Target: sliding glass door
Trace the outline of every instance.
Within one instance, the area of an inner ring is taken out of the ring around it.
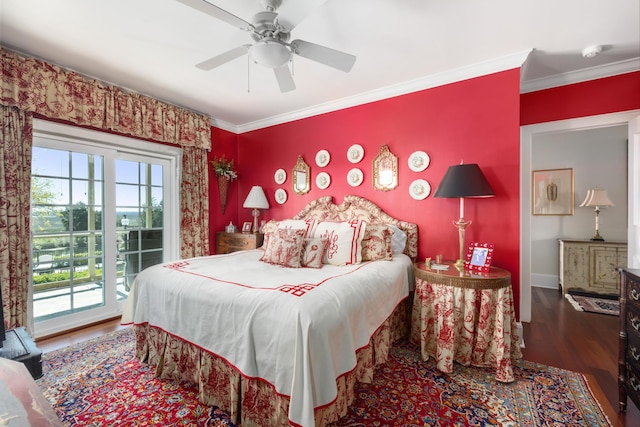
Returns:
[[[32,308],[36,337],[119,315],[132,283],[139,272],[152,265],[177,257],[177,191],[179,150],[171,147],[159,151],[157,145],[138,141],[133,149],[130,139],[93,132],[88,135],[76,129],[64,127],[75,134],[62,136],[45,131],[34,133],[32,169],[32,210],[31,215],[33,275]],[[106,138],[102,143],[94,142],[95,134]],[[167,204],[172,208],[165,210]]]

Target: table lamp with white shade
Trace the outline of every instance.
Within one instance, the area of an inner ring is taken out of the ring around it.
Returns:
[[[253,186],[245,200],[242,207],[253,209],[252,213],[254,220],[252,232],[257,234],[259,230],[258,222],[258,218],[260,214],[260,209],[269,209],[269,204],[264,191],[261,186]]]
[[[611,206],[616,206],[610,199],[605,189],[594,188],[596,189],[588,189],[585,199],[579,207],[594,207],[595,217],[595,235],[589,240],[596,241],[605,241],[599,233],[599,219],[600,207]]]

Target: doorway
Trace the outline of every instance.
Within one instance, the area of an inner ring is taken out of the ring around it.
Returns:
[[[545,134],[593,129],[622,125],[628,126],[629,132],[629,171],[640,168],[640,161],[632,155],[634,143],[632,135],[634,131],[631,122],[639,115],[640,111],[635,111],[609,114],[526,126],[521,127],[521,183],[520,194],[521,230],[520,265],[520,321],[525,322],[531,322],[531,285],[533,280],[532,275],[532,234],[531,183],[533,167],[533,148],[537,138]],[[638,202],[634,200],[634,187],[630,181],[628,192],[629,207],[635,206]],[[634,250],[631,243],[635,239],[629,231],[629,257],[631,258]]]

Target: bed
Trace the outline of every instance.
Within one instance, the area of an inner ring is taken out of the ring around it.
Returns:
[[[403,248],[385,259],[333,264],[325,257],[321,268],[289,268],[261,261],[271,253],[279,235],[294,232],[270,223],[275,231],[265,234],[265,248],[190,259],[153,266],[140,273],[133,284],[121,323],[133,324],[136,331],[136,356],[154,367],[159,378],[191,381],[199,385],[199,398],[204,404],[217,406],[229,412],[233,422],[245,426],[325,426],[345,415],[352,399],[355,382],[371,382],[375,366],[386,361],[391,343],[409,332],[411,290],[413,285],[412,261],[417,256],[417,225],[390,217],[371,201],[355,196],[348,196],[337,206],[329,195],[313,201],[290,220],[315,224],[313,228],[364,225],[367,230],[386,229],[389,224],[405,237]]]

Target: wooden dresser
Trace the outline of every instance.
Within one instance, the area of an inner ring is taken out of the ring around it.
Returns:
[[[627,265],[627,242],[619,242],[599,241],[566,239],[559,239],[559,283],[565,295],[569,289],[579,289],[586,292],[615,295],[619,294],[617,269]]]
[[[619,269],[620,283],[620,322],[619,345],[619,375],[618,379],[619,393],[619,411],[626,411],[627,396],[640,409],[640,269]]]
[[[263,243],[264,235],[260,233],[238,233],[216,232],[216,254],[224,254],[243,250],[254,249],[261,247]]]

